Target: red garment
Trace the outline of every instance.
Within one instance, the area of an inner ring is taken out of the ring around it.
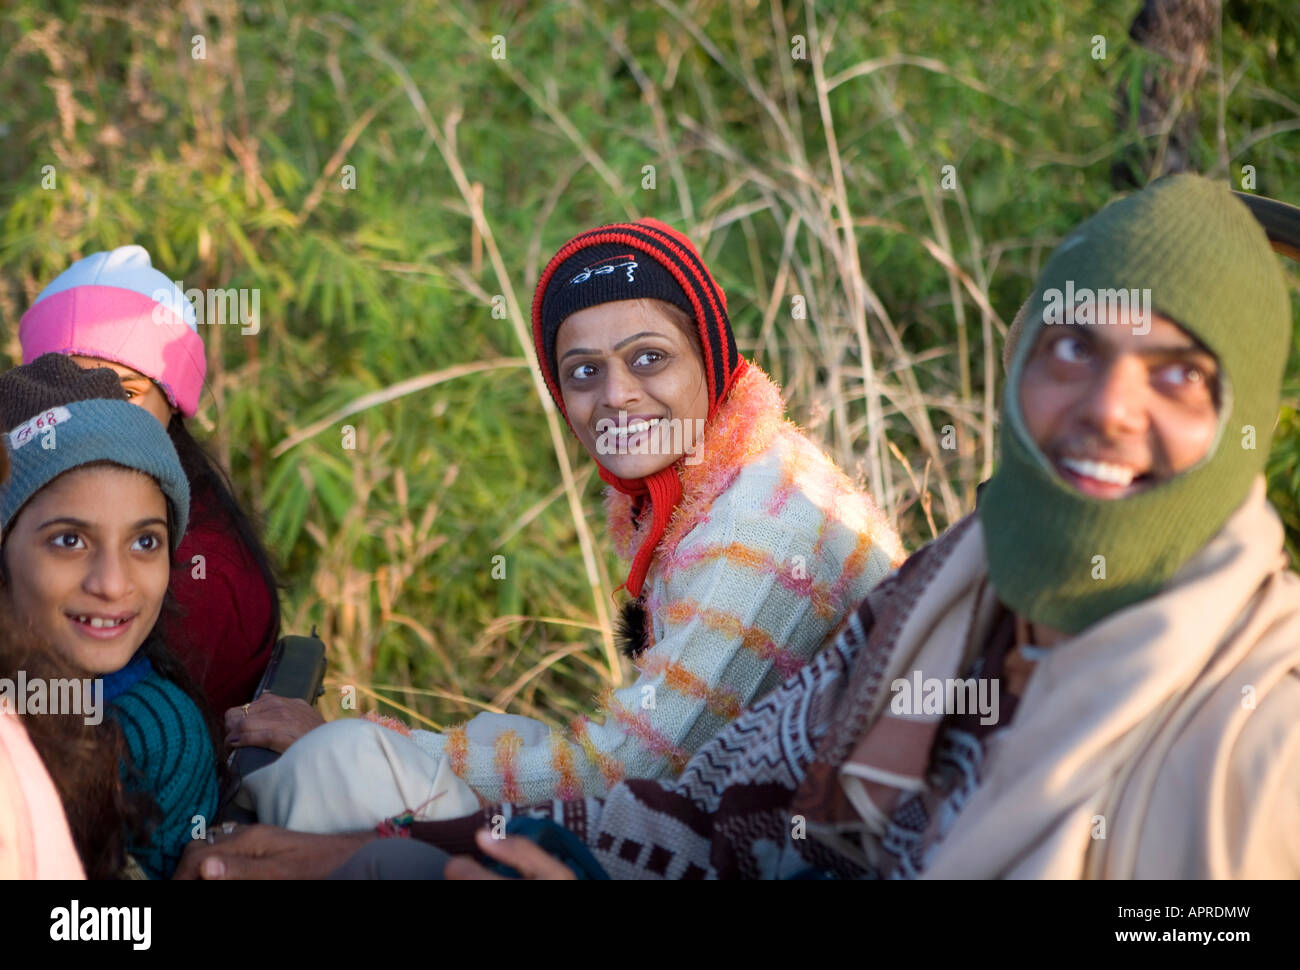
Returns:
[[[267,665],[278,631],[272,628],[274,591],[268,588],[254,558],[218,510],[213,497],[206,491],[192,496],[189,527],[180,544],[171,576],[170,591],[180,608],[179,615],[164,618],[164,631],[169,645],[184,662],[200,686],[212,711],[219,716],[227,709],[249,701]],[[193,557],[202,556],[202,572]]]

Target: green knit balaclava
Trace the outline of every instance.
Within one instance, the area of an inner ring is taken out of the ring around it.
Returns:
[[[979,495],[978,510],[985,537],[991,580],[1002,602],[1030,621],[1074,634],[1116,611],[1155,594],[1218,530],[1247,496],[1253,480],[1263,471],[1280,402],[1281,380],[1290,342],[1290,301],[1283,273],[1260,225],[1226,186],[1198,176],[1169,176],[1095,214],[1070,234],[1048,260],[1029,301],[1019,342],[1013,351],[1003,399],[1000,466]],[[1019,406],[1021,374],[1046,321],[1043,310],[1072,290],[1076,294],[1113,289],[1150,290],[1151,310],[1182,326],[1217,357],[1219,368],[1219,430],[1211,450],[1200,462],[1167,481],[1125,498],[1106,500],[1082,494],[1060,477],[1028,434]]]

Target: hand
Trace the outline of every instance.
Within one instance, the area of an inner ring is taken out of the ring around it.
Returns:
[[[268,825],[238,825],[230,834],[216,834],[214,844],[201,840],[192,841],[185,849],[174,877],[178,879],[323,879],[345,862],[367,842],[379,836],[373,832],[364,832],[324,835],[297,832]]]
[[[499,839],[493,837],[485,827],[476,833],[476,841],[482,853],[515,869],[525,879],[558,880],[576,880],[575,875],[568,867],[527,838],[520,836],[509,836]],[[444,880],[456,880],[506,879],[481,865],[470,856],[457,856],[448,861],[444,870]]]
[[[224,718],[228,744],[233,747],[260,747],[283,753],[296,739],[326,722],[316,709],[302,699],[290,699],[271,694],[264,694],[249,704],[227,710]]]

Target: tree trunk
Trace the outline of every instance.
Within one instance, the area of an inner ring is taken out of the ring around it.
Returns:
[[[1176,172],[1195,171],[1196,165],[1190,154],[1200,118],[1196,108],[1196,92],[1209,64],[1221,11],[1220,0],[1146,0],[1130,28],[1130,37],[1151,56],[1141,75],[1139,100],[1134,111],[1125,81],[1117,91],[1116,123],[1120,135],[1138,136],[1135,142],[1126,146],[1112,168],[1112,182],[1117,188],[1139,187],[1160,176]]]

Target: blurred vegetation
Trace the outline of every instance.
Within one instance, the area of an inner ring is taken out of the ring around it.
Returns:
[[[1059,4],[1034,0],[877,4],[734,0],[641,4],[318,0],[313,2],[15,0],[0,20],[0,340],[16,362],[18,317],[43,286],[80,255],[134,241],[183,286],[259,288],[262,331],[206,327],[212,395],[199,417],[248,501],[261,510],[286,579],[286,628],[300,633],[315,622],[331,648],[331,684],[358,684],[367,702],[441,726],[486,708],[564,719],[585,710],[608,679],[610,590],[624,578],[604,536],[598,480],[527,367],[527,308],[542,263],[574,231],[607,221],[652,214],[691,233],[725,289],[741,347],[784,384],[792,414],[864,481],[913,549],[973,507],[974,488],[993,468],[1002,337],[1042,260],[1065,231],[1110,198],[1109,167],[1121,148],[1158,144],[1160,131],[1116,132],[1114,98],[1150,58],[1127,38],[1137,3]],[[1195,156],[1205,173],[1237,180],[1253,164],[1259,193],[1300,202],[1300,113],[1294,0],[1229,5],[1216,58],[1197,94],[1200,122]],[[1272,495],[1300,549],[1300,384],[1294,355],[1270,471]]]

